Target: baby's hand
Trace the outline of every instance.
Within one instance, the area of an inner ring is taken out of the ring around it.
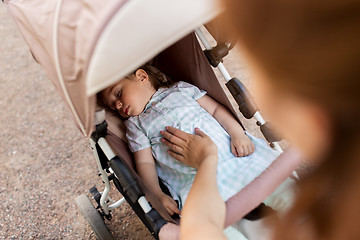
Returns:
[[[177,206],[177,204],[174,199],[169,196],[165,194],[162,194],[159,198],[169,214],[171,216],[175,213],[179,214],[181,213]]]
[[[251,154],[255,151],[255,146],[253,143],[243,131],[241,134],[236,134],[235,136],[231,136],[231,150],[233,154],[237,157],[242,157],[247,156]]]

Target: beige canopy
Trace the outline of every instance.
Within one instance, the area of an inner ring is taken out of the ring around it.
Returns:
[[[221,10],[217,0],[109,0],[105,1],[73,0],[4,0],[8,10],[13,17],[36,61],[43,67],[49,78],[60,92],[70,109],[78,126],[85,136],[90,136],[94,128],[95,94],[118,80],[140,65],[149,60],[161,51],[189,33],[199,26],[214,18]]]

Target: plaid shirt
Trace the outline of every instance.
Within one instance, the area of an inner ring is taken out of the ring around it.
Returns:
[[[225,201],[244,187],[265,170],[276,158],[279,154],[268,147],[265,141],[246,133],[255,145],[255,152],[249,156],[243,157],[236,157],[232,154],[230,144],[231,139],[229,135],[217,121],[204,109],[197,102],[197,100],[207,93],[200,90],[196,87],[188,83],[183,82],[179,82],[169,88],[160,88],[153,96],[141,114],[137,116],[131,117],[124,123],[127,129],[126,135],[131,152],[135,152],[146,148],[151,147],[153,155],[156,161],[156,167],[158,175],[169,188],[174,198],[180,200],[180,206],[182,206],[186,199],[194,179],[196,173],[196,169],[190,167],[174,159],[168,155],[167,148],[160,140],[162,137],[160,131],[165,129],[166,126],[172,126],[188,133],[194,134],[195,127],[199,128],[209,136],[217,146],[218,150],[218,158],[217,181],[220,194]]]

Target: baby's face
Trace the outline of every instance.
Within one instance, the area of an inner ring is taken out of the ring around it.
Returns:
[[[142,113],[145,108],[151,97],[155,93],[155,89],[152,88],[150,83],[147,78],[146,80],[147,74],[146,77],[142,76],[135,76],[133,79],[125,78],[121,80],[117,83],[109,87],[102,92],[103,102],[109,107],[113,110],[117,110],[122,117],[127,118],[131,116],[136,116]]]

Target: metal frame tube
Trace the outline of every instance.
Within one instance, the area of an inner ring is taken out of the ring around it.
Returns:
[[[195,29],[196,35],[197,35],[204,46],[206,50],[211,50],[212,48],[209,42],[206,38],[204,34],[203,33],[200,28],[196,28],[198,29]],[[217,68],[220,72],[226,81],[232,80],[230,75],[223,64],[223,63],[220,62],[217,67]]]
[[[260,123],[260,125],[262,125],[266,123],[262,116],[259,112],[258,110],[257,113],[256,111],[253,117],[257,120],[256,121]]]
[[[111,210],[112,210],[118,207],[125,202],[126,202],[125,198],[123,196],[121,199],[114,203],[108,206],[108,209]]]
[[[199,38],[203,45],[204,45],[205,49],[209,50],[213,49],[212,48],[210,44],[201,30],[199,26],[198,28],[195,29],[195,32],[196,34]]]
[[[211,50],[212,48],[209,42],[205,36],[200,28],[200,27],[196,29],[195,28],[195,32],[198,37],[204,46],[206,50]],[[227,82],[232,79],[231,76],[222,62],[220,62],[217,67],[217,68],[220,72],[226,81]],[[265,121],[260,113],[260,112],[257,111],[253,116],[260,124],[261,125],[265,124]],[[271,145],[274,146],[274,149],[281,153],[284,152],[278,142],[270,142]]]
[[[115,154],[114,153],[106,141],[105,138],[101,137],[100,139],[99,137],[98,143],[100,147],[106,156],[108,160],[110,160],[115,157]]]
[[[106,214],[108,214],[109,210],[111,210],[119,206],[126,201],[125,200],[124,198],[123,198],[114,203],[110,205],[106,205],[106,199],[108,194],[110,190],[110,183],[108,179],[108,177],[105,171],[103,170],[96,150],[95,143],[92,139],[91,141],[93,145],[94,144],[93,148],[96,153],[95,155],[101,175],[105,184],[105,188],[100,200],[100,204]],[[106,138],[99,138],[98,143],[101,149],[109,160],[113,159],[115,156],[114,152],[112,150],[105,139]],[[145,213],[146,213],[150,212],[152,208],[145,197],[146,196],[143,196],[138,199],[138,202],[141,207]],[[111,168],[110,167],[110,172],[115,174]]]
[[[100,205],[102,208],[105,214],[108,215],[109,213],[108,205],[106,203],[106,199],[108,194],[110,190],[110,183],[108,179],[107,173],[103,170],[96,148],[96,144],[90,137],[90,141],[91,147],[94,153],[95,159],[97,163],[98,168],[103,181],[105,185],[105,187],[100,199]]]
[[[281,153],[283,152],[283,150],[279,144],[278,142],[272,142],[273,145],[275,150],[276,150]]]
[[[103,169],[96,149],[96,145],[95,141],[90,138],[90,144],[93,151],[94,155],[100,174],[105,185],[103,193],[101,195],[100,201],[100,205],[106,215],[109,214],[109,210],[115,209],[125,202],[125,198],[122,198],[116,202],[110,205],[106,204],[106,200],[110,191],[110,184],[107,173]],[[104,138],[99,138],[104,140],[100,140],[101,144],[98,142],[100,147],[104,152],[107,157],[111,157],[111,153],[115,156],[111,149]],[[103,150],[106,149],[105,151]]]
[[[226,69],[223,63],[221,62],[220,62],[217,67],[220,72],[223,76],[226,81],[227,82],[231,80],[232,79],[230,75]]]

